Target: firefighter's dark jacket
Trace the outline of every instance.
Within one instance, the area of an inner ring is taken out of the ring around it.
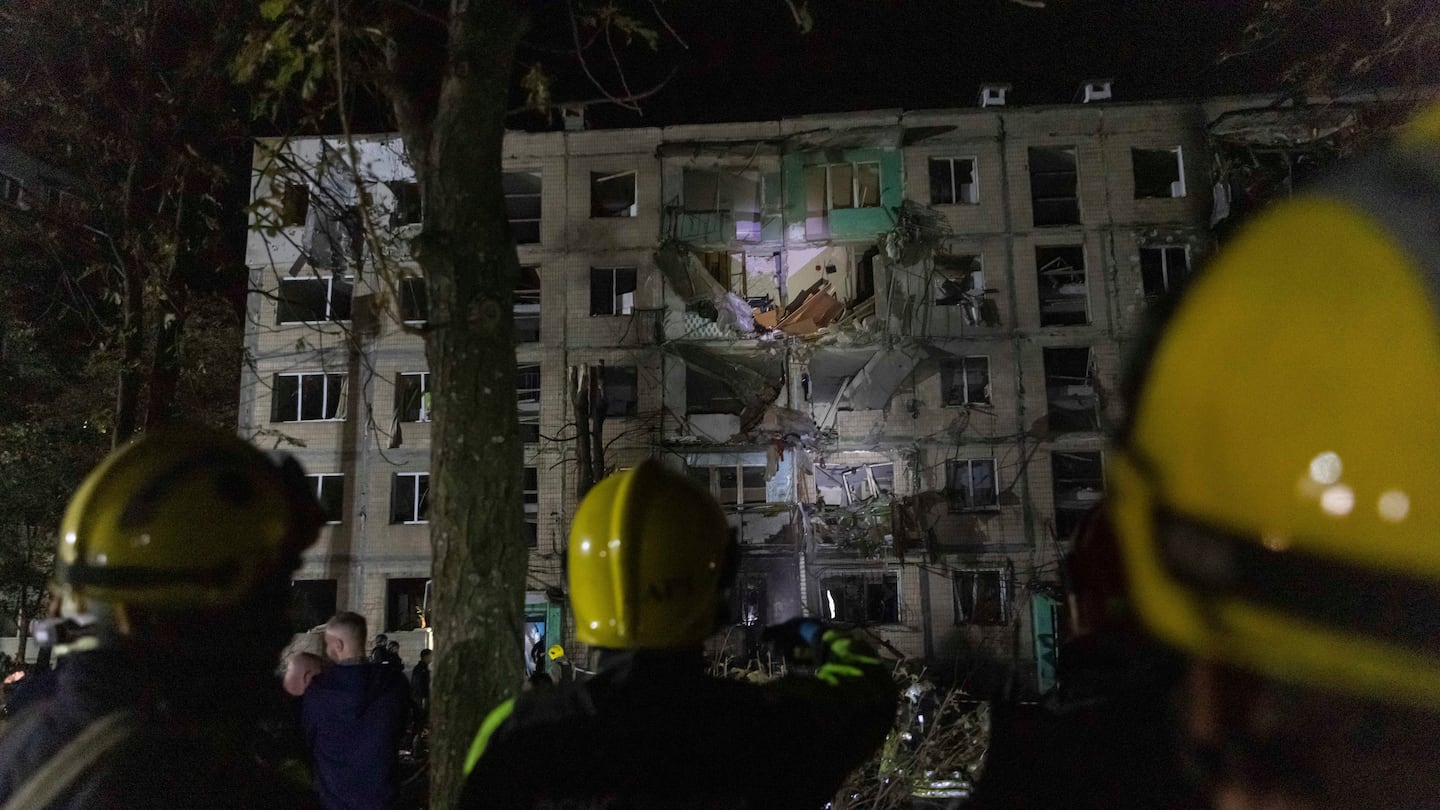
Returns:
[[[136,712],[135,729],[79,776],[50,808],[56,810],[157,807],[260,808],[275,810],[318,807],[309,787],[289,780],[256,758],[254,726],[260,690],[275,687],[266,677],[242,678],[220,667],[208,667],[187,661],[139,659],[119,650],[98,650],[70,655],[55,673],[55,693],[21,710],[9,721],[0,740],[0,803],[4,803],[46,762],[93,722],[121,709]]]
[[[897,693],[887,663],[862,664],[856,676],[824,680],[794,674],[762,685],[708,676],[700,652],[608,651],[595,677],[541,692],[526,693],[496,711],[511,714],[493,730],[467,780],[459,808],[782,808],[796,810],[821,807],[850,773],[878,747],[893,724]]]
[[[398,742],[408,720],[410,702],[408,685],[398,666],[363,662],[333,666],[312,681],[302,701],[302,727],[312,756],[317,790],[326,808],[392,808],[398,791]]]

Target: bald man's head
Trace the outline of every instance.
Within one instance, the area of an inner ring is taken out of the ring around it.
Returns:
[[[306,652],[297,652],[290,656],[287,661],[282,683],[285,691],[292,696],[298,697],[304,694],[313,678],[322,672],[325,665],[324,661],[320,656]]]

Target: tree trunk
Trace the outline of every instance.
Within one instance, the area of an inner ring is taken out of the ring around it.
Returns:
[[[124,274],[122,298],[121,343],[122,353],[118,374],[114,432],[112,446],[117,447],[125,443],[135,432],[138,423],[139,393],[144,347],[144,281],[138,268],[130,263],[121,269]]]
[[[455,0],[449,23],[449,60],[433,122],[419,122],[403,113],[398,117],[422,187],[426,214],[422,232],[412,246],[428,282],[431,310],[425,341],[436,406],[432,426],[430,485],[435,642],[431,751],[432,807],[453,807],[463,786],[462,762],[487,712],[518,691],[523,679],[522,651],[523,593],[528,555],[522,527],[522,448],[517,429],[512,296],[520,272],[503,199],[501,161],[510,77],[515,49],[528,21],[518,2]]]

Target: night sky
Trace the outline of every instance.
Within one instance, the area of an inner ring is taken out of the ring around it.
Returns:
[[[981,82],[1013,84],[1011,104],[1063,103],[1077,100],[1077,86],[1087,78],[1114,78],[1117,101],[1263,91],[1274,86],[1262,66],[1255,63],[1216,65],[1217,55],[1233,44],[1259,0],[1048,0],[1046,9],[1028,8],[1006,0],[812,0],[815,30],[800,34],[782,0],[705,0],[659,4],[690,48],[667,45],[660,57],[637,50],[626,63],[631,89],[647,86],[678,64],[678,74],[663,91],[643,103],[643,118],[614,108],[598,110],[593,119],[605,126],[751,120],[812,113],[872,109],[974,106]],[[564,63],[542,49],[522,49],[521,62]],[[598,94],[581,82],[564,83],[565,96],[588,98]],[[606,69],[603,58],[592,65],[598,73]],[[601,74],[614,83],[613,70]]]

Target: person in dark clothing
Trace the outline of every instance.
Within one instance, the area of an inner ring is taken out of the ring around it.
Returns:
[[[315,787],[326,810],[380,809],[394,807],[398,788],[398,752],[409,714],[409,688],[398,668],[366,661],[363,656],[366,627],[364,618],[355,613],[341,613],[330,620],[325,629],[326,654],[335,665],[311,680],[302,702],[302,725],[314,765]]]
[[[398,671],[403,671],[403,663],[398,653],[399,646],[397,642],[388,640],[388,635],[380,634],[376,636],[375,643],[370,652],[370,663],[394,667]]]
[[[0,801],[22,806],[75,809],[152,807],[295,808],[318,806],[311,790],[255,758],[256,726],[278,653],[290,634],[285,614],[290,576],[324,520],[302,468],[290,458],[275,462],[234,436],[193,429],[151,431],[112,454],[88,477],[70,503],[61,527],[54,586],[61,599],[60,617],[36,635],[50,635],[61,622],[72,621],[82,629],[55,647],[61,663],[53,673],[54,691],[16,714],[0,739]],[[199,668],[176,663],[182,655],[225,665]]]
[[[496,708],[480,727],[465,764],[467,776],[458,808],[628,807],[819,808],[884,739],[895,715],[896,688],[889,670],[865,644],[813,620],[795,620],[770,630],[779,648],[814,667],[813,676],[790,675],[765,685],[711,677],[706,671],[701,645],[718,624],[738,554],[722,512],[708,493],[653,460],[603,480],[585,497],[573,524],[569,555],[569,581],[578,639],[601,651],[598,671],[590,680],[526,692]],[[559,770],[535,767],[544,761],[565,763]],[[607,553],[630,563],[624,567],[612,565]]]
[[[430,694],[430,659],[433,651],[425,649],[420,652],[419,660],[412,670],[410,677],[410,682],[412,699],[417,709],[422,716],[428,713]]]

